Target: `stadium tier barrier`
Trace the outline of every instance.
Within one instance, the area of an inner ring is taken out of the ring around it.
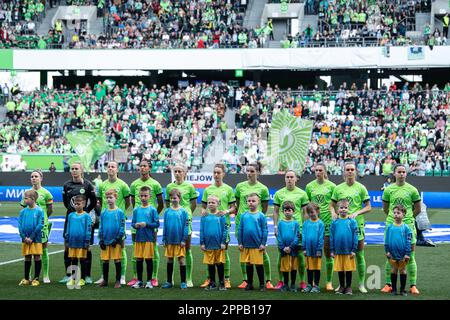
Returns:
[[[448,183],[448,177],[421,177],[409,176],[408,182],[417,187],[424,201],[428,208],[450,208],[450,186]],[[0,201],[8,201],[12,202],[20,200],[24,191],[30,188],[30,173],[2,173],[0,177]],[[56,202],[62,202],[62,186],[64,182],[70,179],[70,173],[44,173],[44,177],[43,186],[51,192]],[[369,190],[372,207],[382,207],[382,193],[381,188],[386,179],[384,176],[368,176],[358,180]],[[187,180],[193,183],[196,188],[199,195],[198,200],[200,204],[204,188],[205,188],[214,181],[211,173],[188,173]],[[274,193],[285,186],[283,175],[262,175],[259,180],[269,187],[271,201],[270,204],[272,204]],[[246,176],[241,174],[226,175],[224,182],[233,187],[239,182],[246,180]],[[151,174],[163,187],[171,182],[171,174]],[[120,173],[119,178],[123,180],[129,185],[133,181],[139,177],[139,173]],[[311,181],[316,178],[314,175],[304,175],[299,179],[298,186],[303,189]],[[342,182],[342,176],[330,176],[330,180],[337,184]],[[86,174],[87,179],[92,180],[97,177],[98,173]],[[107,174],[101,174],[103,180],[107,179]]]

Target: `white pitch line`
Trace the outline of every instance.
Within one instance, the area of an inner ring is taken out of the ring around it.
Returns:
[[[19,262],[24,260],[24,258],[20,258],[22,259],[19,259],[3,262],[0,263],[0,266],[14,263]],[[57,251],[55,251],[48,254],[50,255],[60,253],[65,251],[63,250],[59,250]]]

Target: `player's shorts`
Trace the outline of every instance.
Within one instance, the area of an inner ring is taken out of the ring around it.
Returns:
[[[322,262],[322,258],[320,257],[306,257],[306,269],[309,270],[321,270]]]
[[[299,260],[298,256],[293,256],[287,255],[280,258],[280,271],[283,272],[290,272],[296,270],[298,270],[299,266]]]
[[[413,221],[404,221],[404,222],[410,229],[412,233],[411,244],[411,245],[415,245],[417,241],[417,231],[415,226],[415,222]],[[385,230],[387,229],[387,225],[388,226],[394,222],[393,220],[387,219],[386,222],[386,226]]]
[[[44,243],[48,242],[52,225],[52,223],[50,222],[46,222],[48,223],[44,224],[42,231],[42,243]]]
[[[358,224],[358,230],[357,228],[358,236],[358,241],[364,240],[365,238],[365,223],[363,222],[359,223]]]
[[[154,253],[155,247],[154,242],[135,242],[134,251],[134,256],[135,258],[144,259],[153,259],[154,257]]]
[[[186,255],[186,247],[182,247],[179,245],[172,245],[170,244],[165,246],[165,256],[168,257],[172,258],[175,257],[185,257]]]
[[[265,252],[256,248],[244,248],[240,253],[240,262],[243,263],[248,263],[258,265],[262,265],[263,263],[263,253]]]
[[[210,265],[223,263],[224,265],[225,261],[225,249],[219,249],[215,250],[206,250],[204,253],[203,263],[206,264]]]
[[[42,243],[32,243],[30,244],[22,243],[22,254],[23,256],[32,255],[42,255],[43,253],[43,248]]]
[[[71,258],[87,258],[87,249],[81,248],[69,248],[68,251],[68,257]]]
[[[118,260],[122,259],[122,247],[118,245],[117,244],[115,248],[109,245],[108,247],[107,245],[105,250],[101,250],[101,260],[107,261],[112,260]]]
[[[404,260],[405,259],[399,260],[389,259],[389,262],[391,266],[399,270],[404,269],[408,263]]]
[[[356,261],[355,263],[356,258],[355,257],[351,258],[353,256],[351,255],[338,255],[340,254],[334,256],[334,271],[356,271]]]

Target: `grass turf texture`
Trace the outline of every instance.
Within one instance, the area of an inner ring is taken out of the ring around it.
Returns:
[[[357,273],[353,272],[353,296],[338,296],[333,293],[324,292],[325,278],[324,262],[321,277],[321,285],[322,293],[318,294],[290,293],[274,292],[270,291],[262,292],[256,291],[248,292],[236,288],[242,281],[238,260],[238,250],[235,246],[230,248],[232,289],[224,292],[215,291],[209,292],[197,287],[204,281],[206,273],[206,266],[202,263],[203,255],[199,247],[193,247],[194,263],[194,272],[193,277],[195,288],[190,288],[185,291],[179,290],[179,265],[175,263],[174,280],[176,286],[172,289],[164,289],[156,288],[152,290],[144,289],[138,290],[125,287],[118,289],[113,289],[114,267],[110,262],[110,288],[98,288],[94,285],[88,285],[79,290],[68,290],[66,286],[56,283],[64,276],[63,252],[50,255],[50,272],[51,284],[42,284],[38,287],[19,287],[18,283],[23,277],[23,261],[0,266],[0,299],[93,299],[163,299],[178,300],[182,299],[199,300],[221,299],[226,300],[292,299],[311,300],[368,300],[387,299],[391,300],[406,299],[448,299],[448,289],[446,282],[442,280],[448,268],[442,261],[450,249],[450,244],[440,244],[437,248],[417,247],[416,259],[418,266],[418,279],[417,286],[421,292],[420,296],[396,297],[381,293],[375,289],[364,295],[357,290]],[[384,286],[384,247],[371,245],[365,248],[367,267],[378,266],[381,273],[381,286]],[[0,243],[0,263],[21,258],[21,244]],[[434,224],[450,224],[450,210],[436,209],[428,209],[429,219]],[[19,210],[16,203],[4,203],[0,209],[0,216],[16,216]],[[92,273],[94,281],[98,279],[100,272],[98,246],[93,246],[93,256]],[[272,264],[272,281],[275,286],[278,276],[276,270],[277,249],[271,245],[268,249]],[[166,278],[166,259],[163,255],[163,249],[160,245],[161,262],[159,273],[159,283],[162,284]],[[385,217],[380,209],[375,209],[365,217],[369,221],[384,221]],[[132,246],[127,246],[128,256],[127,281],[132,277]],[[54,215],[62,216],[65,212],[61,203],[56,203]],[[49,245],[49,253],[64,249],[63,245]],[[333,281],[335,287],[338,283],[337,274],[335,273]],[[258,284],[257,276],[255,271],[254,282]],[[371,278],[372,274],[367,274],[367,278]],[[272,207],[268,213],[271,215]],[[199,209],[194,214],[198,215]],[[146,275],[144,270],[144,280]]]

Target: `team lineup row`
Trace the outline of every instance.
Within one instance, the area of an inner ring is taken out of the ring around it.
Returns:
[[[262,288],[296,291],[295,282],[297,269],[300,277],[300,290],[318,293],[322,254],[326,265],[326,291],[334,290],[331,281],[334,271],[339,272],[339,286],[337,293],[351,293],[351,271],[357,271],[360,292],[368,293],[364,285],[366,268],[364,253],[364,215],[371,210],[370,199],[366,188],[356,180],[356,169],[353,161],[344,165],[344,182],[337,186],[328,179],[325,165],[318,165],[315,172],[316,179],[307,185],[304,191],[296,186],[297,177],[294,171],[288,171],[285,175],[286,186],[274,194],[274,230],[279,250],[278,268],[279,280],[275,287],[272,283],[270,259],[265,249],[267,238],[267,224],[265,216],[268,208],[269,189],[259,181],[260,164],[252,164],[247,167],[247,181],[237,184],[235,191],[223,182],[225,171],[222,163],[214,167],[214,184],[205,189],[202,199],[201,248],[205,253],[204,261],[208,277],[201,286],[207,289],[215,288],[215,264],[219,273],[219,289],[230,288],[230,261],[227,249],[229,238],[230,215],[235,215],[236,235],[238,240],[243,281],[239,288],[253,289],[253,264],[255,264]],[[136,288],[142,287],[143,260],[146,260],[148,278],[147,287],[157,286],[160,257],[157,248],[155,231],[159,225],[158,215],[164,211],[163,243],[165,255],[168,259],[167,281],[162,287],[172,287],[173,257],[179,257],[182,288],[192,287],[192,254],[190,243],[192,213],[196,207],[197,195],[194,186],[185,180],[186,168],[178,165],[173,168],[175,181],[167,185],[164,201],[161,185],[150,176],[150,164],[144,161],[140,164],[141,176],[129,186],[117,176],[117,163],[108,163],[108,179],[97,184],[97,193],[100,199],[101,211],[99,237],[102,250],[103,274],[97,283],[101,286],[107,285],[109,260],[114,259],[116,267],[116,287],[125,284],[127,257],[123,244],[125,224],[119,222],[129,206],[133,206],[132,237],[134,250],[133,267],[134,278],[127,284]],[[417,270],[415,259],[415,217],[420,211],[420,196],[416,188],[406,182],[406,168],[400,165],[394,170],[395,182],[383,191],[383,209],[386,214],[386,284],[382,292],[396,292],[397,271],[400,271],[401,291],[405,293],[406,272],[409,276],[410,293],[419,294],[416,284]],[[66,249],[64,256],[66,270],[80,258],[82,277],[78,284],[90,283],[92,256],[88,246],[93,244],[93,226],[86,229],[92,221],[88,214],[97,204],[96,191],[92,184],[83,178],[82,164],[74,163],[71,168],[72,179],[63,185],[63,200],[68,214],[64,229]],[[48,282],[48,217],[52,211],[52,195],[41,186],[42,173],[36,171],[31,174],[32,187],[38,194],[37,205],[43,209],[42,236],[32,242],[21,233],[25,248],[35,249],[32,245],[42,243],[44,282]],[[25,261],[25,277],[21,283],[28,284],[32,252],[24,249]],[[41,270],[40,254],[35,255],[36,272]],[[69,271],[61,282],[74,284]],[[290,272],[292,286],[287,286]],[[39,281],[35,279],[31,283],[39,286]]]

